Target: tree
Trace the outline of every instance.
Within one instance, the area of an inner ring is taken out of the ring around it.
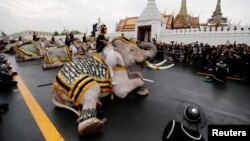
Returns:
[[[73,30],[69,32],[72,32],[70,33],[77,34],[81,34],[81,32],[77,30]]]
[[[56,30],[53,34],[53,36],[58,36],[59,34],[58,30],[57,32]]]
[[[69,30],[65,28],[63,28],[63,31],[59,34],[61,35],[65,35],[70,32],[69,31]]]

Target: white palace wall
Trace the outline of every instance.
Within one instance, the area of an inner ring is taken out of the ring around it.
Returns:
[[[226,27],[222,30],[220,27],[216,30],[213,26],[210,31],[210,28],[207,28],[203,27],[200,29],[184,29],[166,30],[162,31],[159,39],[156,40],[161,41],[167,43],[171,43],[171,41],[174,41],[178,43],[190,43],[198,41],[198,42],[207,43],[211,45],[215,45],[224,44],[228,41],[233,44],[235,40],[238,43],[245,43],[249,45],[250,45],[250,27],[232,27],[230,28]],[[136,36],[135,32],[113,32],[115,33],[107,33],[107,35],[106,36],[110,38],[110,42],[113,38],[123,35],[121,34],[123,33],[125,37],[130,38],[137,38],[134,36]],[[74,35],[80,39],[82,39],[83,34]],[[61,38],[65,39],[65,36],[56,36],[57,39],[61,37]]]
[[[196,41],[204,43],[208,43],[211,45],[225,44],[228,40],[231,44],[232,43],[237,40],[237,43],[245,43],[249,45],[250,45],[250,27],[240,28],[242,27],[233,27],[229,28],[225,27],[223,30],[220,26],[217,30],[213,27],[214,28],[199,29],[184,29],[168,30],[162,31],[160,40],[164,42],[169,43],[173,41],[180,43],[180,42],[187,43],[196,42]]]
[[[250,45],[250,27],[229,27],[231,28],[226,27],[225,26],[223,30],[220,26],[217,30],[213,26],[211,29],[207,27],[203,27],[200,29],[196,28],[192,29],[184,29],[166,30],[162,31],[159,39],[156,40],[161,41],[167,43],[171,43],[171,41],[174,41],[178,43],[182,42],[183,43],[190,43],[198,41],[198,42],[207,43],[211,45],[225,44],[228,40],[230,43],[234,43],[235,40],[238,43],[245,43],[249,45]],[[114,32],[116,33],[110,33],[106,35],[111,38],[111,39],[122,35],[120,34],[124,33],[125,37],[130,38],[136,38],[135,36],[135,32]]]

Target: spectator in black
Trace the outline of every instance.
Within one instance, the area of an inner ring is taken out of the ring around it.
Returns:
[[[107,34],[107,29],[106,25],[102,24],[104,25],[101,25],[100,29],[100,33],[97,38],[96,43],[96,49],[98,53],[99,51],[99,53],[103,51],[104,47],[108,44],[108,41],[106,37],[105,36],[106,32]]]
[[[39,39],[36,34],[36,32],[33,32],[33,41],[38,41]]]
[[[83,36],[83,43],[86,43],[87,42],[86,33],[84,33]]]
[[[162,140],[165,141],[205,141],[201,134],[200,135],[200,130],[206,126],[207,119],[206,118],[205,114],[202,110],[201,107],[193,103],[189,102],[183,102],[185,103],[181,103],[177,108],[176,112],[178,121],[173,120],[168,122],[168,123],[163,133]]]
[[[70,42],[72,43],[74,40],[74,34],[71,32],[69,36],[70,36]]]
[[[157,45],[157,42],[155,38],[152,38],[152,40],[153,44]]]
[[[12,67],[10,67],[6,57],[1,55],[0,58],[0,90],[7,90],[13,87],[16,87],[17,83],[17,82],[13,80],[13,76],[17,75],[17,72],[13,72],[12,69]]]
[[[220,62],[216,63],[216,66],[214,75],[212,79],[214,80],[212,81],[223,84],[226,82],[226,78],[229,72],[229,69],[227,64],[225,63],[223,62],[225,61],[218,61]]]
[[[55,44],[55,38],[56,37],[52,36],[51,41],[52,44]]]
[[[22,36],[20,35],[18,39],[20,41],[22,41]]]
[[[244,54],[245,54],[244,61],[243,78],[244,77],[246,82],[249,83],[250,83],[250,46],[249,46],[247,47],[246,48]]]
[[[93,29],[91,33],[91,37],[96,37],[96,31],[99,31],[97,30],[97,26],[98,24],[96,22],[94,25],[93,23],[93,27],[92,25]]]
[[[71,39],[70,41],[70,36],[67,32],[65,40],[65,46],[66,44],[68,48],[70,45]]]

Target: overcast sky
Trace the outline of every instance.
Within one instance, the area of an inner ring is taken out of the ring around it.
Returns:
[[[101,18],[101,22],[106,24],[108,27],[108,32],[113,32],[115,29],[115,25],[120,19],[124,19],[126,17],[139,16],[147,4],[148,0],[0,0],[0,31],[4,31],[5,33],[9,34],[26,30],[48,31],[51,32],[57,31],[61,32],[65,26],[65,28],[71,30],[77,30],[90,33],[92,29],[92,25],[97,22],[99,16]],[[250,25],[250,8],[249,10],[250,0],[221,0],[223,16],[227,17],[231,19],[231,23],[243,25]],[[194,16],[200,16],[200,23],[205,23],[212,14],[216,8],[217,0],[187,0],[187,8],[189,13]],[[157,7],[162,14],[165,10],[167,14],[176,13],[180,11],[181,0],[156,0]]]

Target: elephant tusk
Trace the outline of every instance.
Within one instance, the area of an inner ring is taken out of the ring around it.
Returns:
[[[150,63],[147,61],[145,62],[148,64],[150,64],[154,66],[158,67],[165,63],[167,60],[166,59],[161,62],[156,64]]]
[[[152,69],[159,70],[168,69],[174,66],[174,64],[173,64],[166,66],[161,67],[153,66],[152,64],[148,64],[147,66]]]
[[[149,82],[154,83],[154,80],[147,79],[143,78],[143,80]]]
[[[166,62],[167,60],[166,59],[161,62],[154,65],[159,66],[160,66]]]

